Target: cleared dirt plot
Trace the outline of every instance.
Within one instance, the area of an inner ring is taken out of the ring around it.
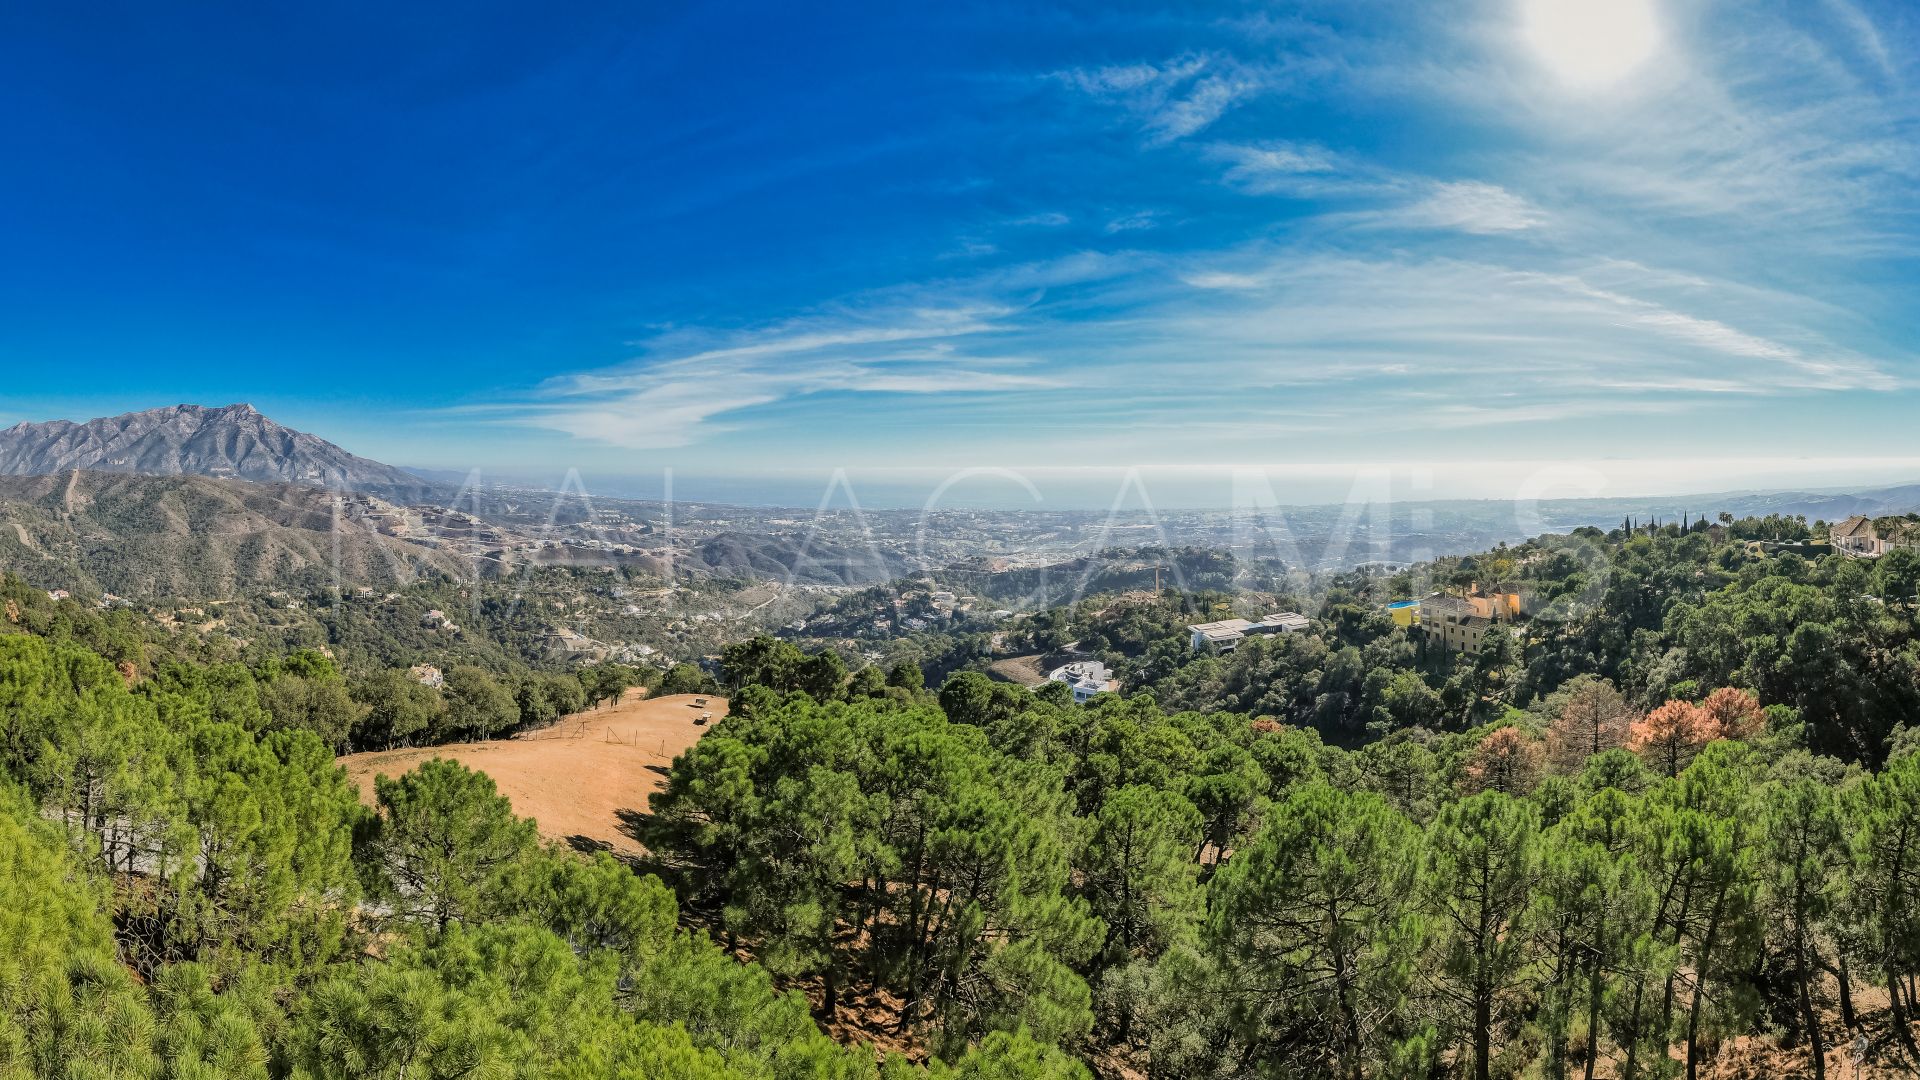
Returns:
[[[1045,673],[1041,666],[1044,658],[1040,653],[999,659],[990,665],[989,673],[991,677],[1029,687],[1041,686],[1046,682]]]
[[[705,706],[696,706],[694,694],[632,701],[571,716],[550,728],[503,740],[353,754],[340,759],[368,805],[373,805],[375,776],[397,777],[431,758],[448,758],[489,774],[520,815],[534,818],[543,837],[582,846],[602,846],[615,853],[636,854],[642,850],[624,826],[634,815],[646,813],[648,796],[661,786],[672,760],[728,712],[726,698],[707,697]],[[698,722],[706,712],[712,715],[704,726]]]

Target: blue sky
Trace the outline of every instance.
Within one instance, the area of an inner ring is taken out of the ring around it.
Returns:
[[[0,421],[100,415],[178,401],[250,401],[277,418],[396,464],[638,476],[672,468],[685,485],[848,469],[907,478],[972,466],[1052,475],[1139,465],[1165,477],[1258,463],[1301,490],[1339,489],[1354,466],[1384,466],[1434,494],[1496,494],[1545,461],[1595,470],[1608,493],[1920,478],[1917,411],[1920,12],[1865,0],[1613,0],[1596,23],[1582,0],[1318,4],[451,5],[164,11],[16,7],[0,16],[0,131],[10,152],[0,175]]]

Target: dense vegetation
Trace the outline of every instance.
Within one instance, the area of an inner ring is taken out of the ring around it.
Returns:
[[[318,642],[279,649],[257,645],[238,649],[222,638],[180,632],[130,607],[102,609],[49,596],[14,579],[0,580],[0,631],[15,630],[81,646],[116,663],[149,694],[176,692],[198,695],[217,718],[254,730],[308,730],[333,751],[377,749],[499,737],[550,725],[563,716],[621,697],[634,686],[662,693],[707,692],[717,688],[713,679],[691,664],[678,664],[667,670],[605,662],[558,670],[535,669],[486,652],[474,656],[443,644],[444,653],[427,646],[398,656],[432,657],[449,666],[409,670],[367,662],[367,653],[321,635]],[[401,626],[419,629],[419,619],[402,617]]]
[[[1076,616],[1104,607],[1116,594],[1141,593],[1161,581],[1173,610],[1200,617],[1202,599],[1209,605],[1230,594],[1244,603],[1288,598],[1286,576],[1272,559],[1239,559],[1229,552],[1207,548],[1150,546],[1106,549],[1089,556],[1036,567],[996,571],[954,568],[844,593],[781,635],[814,649],[832,649],[855,661],[871,659],[885,668],[904,661],[920,666],[929,682],[938,683],[957,670],[983,670],[1000,651],[1050,652],[1072,643],[1086,621]],[[941,606],[934,595],[957,590],[966,600],[965,607]],[[1078,602],[1085,597],[1099,598],[1088,604]]]
[[[72,593],[73,609],[60,617],[84,623],[95,611],[125,612],[129,620],[166,628],[172,650],[191,646],[219,655],[275,655],[303,648],[326,648],[349,670],[467,663],[498,672],[523,670],[564,671],[587,659],[615,655],[661,662],[697,659],[758,624],[745,613],[767,620],[782,618],[790,603],[764,603],[766,588],[744,579],[681,576],[671,582],[642,568],[603,565],[518,568],[508,575],[479,578],[428,568],[402,582],[355,586],[356,577],[325,574],[286,575],[238,588],[192,577],[193,560],[181,558],[182,590],[150,589],[114,595],[65,570],[20,566],[0,554],[0,574],[17,596],[57,589]],[[117,553],[108,547],[98,557],[140,559],[139,552]],[[582,636],[570,643],[558,633],[562,629]],[[581,640],[595,642],[582,656]]]
[[[0,896],[0,1077],[40,1080],[193,1080],[520,1077],[908,1078],[918,1068],[834,1043],[817,1029],[801,995],[777,991],[766,969],[739,963],[697,934],[677,929],[672,893],[607,856],[543,849],[484,775],[435,761],[396,781],[380,781],[377,812],[363,809],[322,739],[310,730],[256,728],[261,715],[226,716],[226,688],[185,678],[136,682],[92,651],[26,634],[0,634]],[[1072,1077],[1081,1071],[1071,1060],[1018,1034],[1002,1033],[932,1069],[936,1077]]]
[[[1698,1068],[1739,1036],[1766,1032],[1814,1074],[1823,1051],[1867,1033],[1869,1052],[1914,1064],[1908,1026],[1920,953],[1919,878],[1907,830],[1920,820],[1920,764],[1910,723],[1920,712],[1920,558],[1905,550],[1871,561],[1769,552],[1744,538],[1799,539],[1806,524],[1757,520],[1584,531],[1421,568],[1428,576],[1349,573],[1281,599],[1314,612],[1310,632],[1249,640],[1228,656],[1193,652],[1184,625],[1234,600],[1232,594],[1103,594],[1011,624],[1010,648],[1068,642],[1117,666],[1131,695],[1073,708],[1059,685],[1030,692],[966,671],[944,684],[935,707],[872,671],[845,676],[836,657],[762,639],[726,651],[737,712],[679,763],[656,808],[652,846],[680,863],[684,895],[833,1012],[850,993],[939,1045],[1007,1025],[1160,1075],[1660,1074]],[[1493,633],[1479,653],[1453,654],[1390,624],[1384,600],[1473,582],[1530,590],[1541,613]]]
[[[1578,531],[1393,574],[1360,571],[1326,577],[1297,592],[1251,599],[1306,611],[1314,620],[1308,633],[1251,639],[1227,655],[1195,654],[1185,624],[1250,605],[1248,596],[1224,593],[1095,596],[1008,627],[1015,644],[1050,649],[1070,640],[1116,669],[1127,692],[1149,691],[1166,710],[1231,711],[1316,729],[1329,742],[1352,746],[1404,729],[1460,730],[1533,707],[1580,674],[1608,679],[1643,712],[1673,698],[1696,699],[1715,686],[1752,689],[1784,725],[1802,725],[1808,748],[1849,761],[1878,762],[1898,730],[1920,716],[1920,629],[1914,604],[1920,591],[1920,550],[1897,549],[1877,560],[1771,554],[1751,548],[1743,537],[1807,532],[1805,522],[1745,518],[1728,524]],[[1526,590],[1540,607],[1532,619],[1496,629],[1478,653],[1453,653],[1394,627],[1383,610],[1387,601],[1470,584]]]
[[[1259,597],[1311,612],[1309,632],[1249,641],[1228,656],[1192,652],[1183,625],[1234,601],[1231,593],[1109,593],[1013,622],[1010,645],[1078,646],[1117,665],[1127,690],[1078,707],[1058,683],[1032,691],[975,672],[985,634],[909,637],[883,665],[764,637],[728,646],[720,661],[734,709],[674,765],[642,828],[658,878],[603,856],[544,848],[484,775],[440,761],[378,786],[376,808],[363,808],[332,757],[340,748],[500,735],[619,693],[639,676],[614,664],[557,673],[450,663],[436,689],[392,667],[353,668],[317,648],[246,652],[5,582],[0,601],[0,1077],[795,1077],[1172,1077],[1691,1076],[1719,1069],[1823,1075],[1826,1051],[1847,1046],[1887,1070],[1920,1067],[1911,1025],[1920,994],[1920,658],[1920,561],[1899,550],[1872,563],[1751,548],[1735,522],[1556,536],[1403,575],[1351,573]],[[1525,587],[1541,611],[1472,654],[1451,654],[1391,625],[1379,605],[1429,585]],[[656,690],[711,690],[719,683],[688,666],[647,677]]]
[[[1906,1024],[1920,955],[1920,754],[1902,753],[1875,775],[1808,752],[1745,691],[1727,689],[1640,715],[1604,680],[1580,679],[1536,713],[1454,734],[1400,734],[1349,753],[1305,730],[1229,714],[1165,713],[1144,696],[1076,706],[965,673],[928,700],[894,690],[829,700],[752,685],[727,719],[676,763],[647,838],[677,868],[685,895],[789,984],[808,987],[824,1019],[847,1007],[950,1051],[992,1032],[1017,1030],[1076,1053],[1115,1057],[1152,1076],[1661,1075],[1698,1068],[1740,1034],[1773,1031],[1810,1073],[1823,1049],[1869,1031],[1883,1060],[1915,1061]]]

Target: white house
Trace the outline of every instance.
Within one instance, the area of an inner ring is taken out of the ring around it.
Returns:
[[[1118,684],[1104,664],[1098,661],[1078,661],[1056,668],[1047,675],[1048,681],[1065,683],[1070,687],[1076,704],[1083,703],[1098,693],[1116,691]]]

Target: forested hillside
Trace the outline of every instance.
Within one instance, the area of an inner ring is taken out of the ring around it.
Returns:
[[[384,535],[367,526],[337,520],[333,497],[325,490],[288,483],[259,484],[194,476],[158,477],[72,471],[51,475],[0,478],[0,568],[52,587],[81,588],[141,598],[219,599],[249,588],[303,589],[361,585],[394,586],[425,576],[473,576],[462,559]]]
[[[1185,626],[1249,598],[1234,593],[1106,593],[1011,623],[1007,648],[1077,648],[1116,667],[1125,690],[1076,708],[1058,684],[1033,692],[965,671],[941,688],[937,712],[859,672],[843,683],[833,658],[769,640],[738,646],[723,658],[737,695],[734,714],[680,763],[656,807],[654,847],[686,861],[685,896],[760,948],[775,969],[806,981],[830,1011],[852,987],[857,1013],[887,1005],[892,1022],[938,1041],[1013,1021],[1149,1075],[1612,1075],[1815,1073],[1844,1053],[1896,1072],[1915,1067],[1910,1028],[1920,937],[1909,829],[1920,817],[1919,557],[1899,549],[1877,560],[1805,557],[1767,545],[1804,537],[1805,521],[1752,520],[1583,531],[1396,573],[1350,573],[1258,600],[1311,611],[1309,631],[1248,640],[1226,656],[1192,649]],[[1537,613],[1494,630],[1479,652],[1450,652],[1385,616],[1387,600],[1473,584],[1528,590]],[[926,633],[908,638],[969,648],[973,639]]]
[[[1029,690],[965,669],[931,689],[912,658],[881,666],[763,636],[724,649],[718,674],[597,665],[544,673],[452,664],[436,688],[399,669],[341,665],[343,641],[273,653],[183,634],[129,609],[98,611],[8,581],[0,591],[0,874],[12,903],[0,916],[0,1077],[129,1077],[971,1077],[1698,1077],[1912,1071],[1920,952],[1920,752],[1915,558],[1897,551],[1874,561],[1782,554],[1705,524],[1552,537],[1399,575],[1348,573],[1259,597],[1311,611],[1308,631],[1245,642],[1229,656],[1191,650],[1183,624],[1233,602],[1228,593],[1110,593],[1014,622],[1008,643],[1070,642],[1119,666],[1125,690],[1075,706],[1064,684]],[[485,776],[442,761],[378,785],[376,806],[362,808],[333,757],[340,749],[493,737],[540,726],[637,683],[670,690],[732,689],[732,711],[681,758],[633,828],[652,854],[640,865],[541,845]],[[1391,623],[1380,604],[1429,584],[1527,587],[1540,606],[1475,653],[1450,653]]]
[[[343,1080],[495,1077],[908,1078],[921,1070],[824,1037],[799,994],[778,990],[765,969],[737,962],[698,934],[677,929],[671,891],[610,858],[542,848],[485,776],[442,761],[380,785],[377,812],[363,810],[322,737],[263,715],[229,716],[221,686],[184,679],[136,682],[92,652],[29,635],[0,633],[0,896],[0,1076],[34,1080],[328,1078]],[[1085,1073],[1067,1057],[1016,1034],[999,1034],[931,1071],[935,1077],[1073,1077]]]
[[[1578,531],[1396,573],[1360,572],[1326,576],[1308,587],[1261,600],[1306,611],[1313,619],[1307,633],[1250,639],[1226,656],[1192,651],[1186,626],[1245,599],[1232,593],[1095,596],[1008,627],[1010,639],[1043,650],[1071,641],[1116,669],[1128,694],[1146,690],[1167,710],[1229,711],[1317,729],[1328,741],[1351,746],[1404,729],[1459,730],[1532,708],[1580,674],[1605,678],[1644,712],[1672,698],[1697,699],[1716,686],[1749,688],[1813,750],[1851,761],[1878,762],[1898,728],[1920,721],[1920,551],[1899,548],[1878,559],[1812,558],[1759,548],[1757,538],[1798,539],[1808,524],[1787,519],[1746,519],[1728,524]],[[1391,624],[1385,603],[1474,584],[1527,591],[1539,608],[1533,617],[1496,627],[1478,653],[1452,652]]]
[[[848,1031],[911,1033],[936,1050],[955,1050],[991,1032],[1018,1029],[1116,1071],[1153,1076],[1513,1076],[1818,1075],[1830,1052],[1863,1038],[1876,1067],[1913,1069],[1911,980],[1920,961],[1919,878],[1920,754],[1902,749],[1876,773],[1813,752],[1749,692],[1729,687],[1640,714],[1608,682],[1584,676],[1528,713],[1458,732],[1406,731],[1347,752],[1309,730],[1229,713],[1165,712],[1144,696],[1072,706],[1060,686],[1037,694],[966,672],[929,700],[894,685],[819,689],[820,665],[768,645],[734,654],[749,685],[721,725],[676,763],[645,835],[676,872],[686,901],[748,946],[774,974],[808,990],[823,1020]]]

